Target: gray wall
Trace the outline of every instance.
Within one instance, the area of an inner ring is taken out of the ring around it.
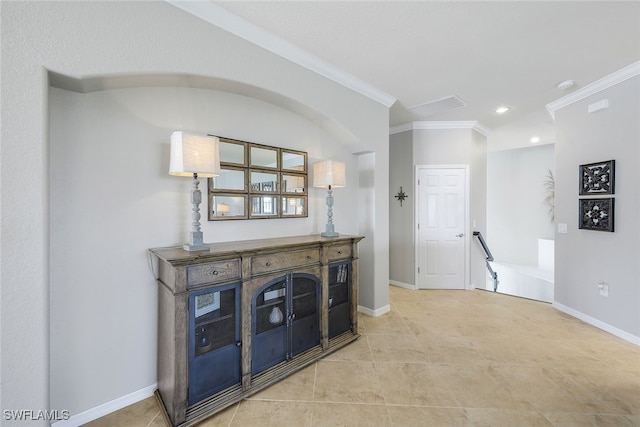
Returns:
[[[50,291],[51,406],[79,412],[82,400],[75,390],[90,390],[97,402],[110,400],[122,393],[122,387],[127,381],[134,391],[156,382],[156,304],[157,286],[146,262],[146,248],[185,243],[191,226],[190,180],[168,176],[169,136],[173,129],[184,129],[186,117],[188,128],[206,130],[218,135],[223,127],[225,136],[307,151],[309,165],[327,157],[347,164],[347,187],[334,191],[335,207],[334,221],[340,233],[358,235],[358,217],[350,214],[358,210],[358,158],[332,137],[313,123],[293,113],[255,99],[212,90],[184,88],[139,88],[101,91],[83,94],[52,88],[49,97],[50,127],[51,248]],[[207,181],[203,178],[202,228],[206,242],[213,242],[317,233],[323,230],[326,222],[326,190],[309,189],[309,218],[212,222],[206,220],[207,205],[206,196]],[[254,120],[250,130],[229,128],[228,124],[241,115],[269,120]]]
[[[538,261],[538,238],[553,239],[554,228],[548,206],[545,201],[546,194],[544,184],[549,170],[554,171],[554,146],[550,144],[510,150],[489,152],[487,164],[487,232],[485,237],[496,261],[536,266]]]
[[[371,247],[363,256],[359,266],[371,280],[361,282],[360,291],[381,308],[388,305],[388,107],[189,15],[165,2],[0,2],[2,57],[0,167],[0,259],[2,275],[0,315],[1,340],[0,389],[2,409],[68,409],[74,415],[154,385],[156,304],[153,295],[155,283],[147,269],[146,247],[181,243],[188,213],[180,213],[188,197],[183,180],[167,177],[160,135],[176,124],[175,105],[160,96],[165,106],[146,101],[129,104],[107,92],[95,96],[106,109],[105,123],[76,121],[68,125],[78,127],[66,159],[57,158],[60,149],[49,136],[64,137],[68,128],[48,121],[61,118],[49,109],[49,70],[71,77],[104,76],[133,76],[156,75],[185,76],[190,84],[203,80],[254,99],[244,102],[237,97],[226,98],[231,104],[208,105],[208,96],[187,102],[183,125],[197,131],[218,126],[221,134],[272,144],[306,147],[314,157],[337,156],[356,166],[361,163],[349,153],[369,151],[376,173],[366,189],[352,188],[335,195],[347,208],[360,192],[370,203],[354,210],[372,219],[362,224],[336,209],[339,231],[365,233]],[[286,226],[259,222],[241,225],[206,224],[207,240],[260,238],[283,232]],[[319,231],[320,216],[302,220],[293,219],[288,234]],[[111,141],[107,136],[123,136],[105,125],[126,122],[133,153],[124,153],[124,141]],[[88,159],[95,162],[99,177],[84,165],[79,170],[58,168],[61,161],[78,162]],[[104,334],[105,318],[91,334],[93,314],[108,315],[110,332]],[[80,98],[56,93],[53,102],[74,104]],[[258,105],[257,99],[278,99],[280,107]],[[284,129],[272,122],[281,119],[295,127]],[[207,118],[189,116],[196,110],[209,113]],[[50,189],[50,172],[57,180]],[[349,176],[358,184],[358,171]],[[64,256],[81,253],[79,260]],[[318,193],[311,203],[321,203]],[[85,135],[84,144],[74,138]],[[153,178],[140,176],[151,171]],[[71,200],[65,207],[60,201]]]
[[[415,231],[414,227],[415,195],[415,165],[469,165],[470,182],[469,195],[469,229],[476,229],[485,232],[486,216],[486,137],[474,130],[464,128],[452,129],[447,125],[445,129],[417,129],[391,135],[390,162],[393,168],[390,178],[391,193],[397,193],[401,184],[409,197],[408,204],[406,200],[401,209],[398,204],[390,209],[392,221],[390,237],[391,245],[391,281],[415,287]],[[484,257],[470,234],[466,241],[470,252],[469,281],[467,285],[484,288],[485,278]]]
[[[556,111],[557,140],[555,149],[556,159],[556,222],[568,224],[568,234],[556,234],[555,267],[555,301],[569,308],[634,336],[640,337],[640,226],[638,219],[640,210],[640,123],[640,77],[636,76],[603,91]],[[611,159],[616,159],[615,212],[615,233],[578,230],[578,165]],[[610,108],[590,114],[586,111],[588,105],[607,98]],[[609,297],[601,297],[597,286],[598,281],[609,283]]]
[[[414,249],[415,245],[414,214],[416,197],[414,187],[413,138],[413,131],[408,131],[390,135],[390,218],[390,279],[400,285],[414,285],[415,277],[415,260]],[[401,205],[395,197],[400,190],[400,186],[407,196]]]

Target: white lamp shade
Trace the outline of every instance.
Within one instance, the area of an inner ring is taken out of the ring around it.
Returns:
[[[313,165],[314,176],[313,187],[326,188],[330,186],[333,188],[346,187],[346,172],[345,163],[329,160],[318,162]]]
[[[192,134],[180,131],[176,131],[171,134],[171,146],[169,174],[177,176],[191,176],[195,173],[202,177],[212,177],[220,175],[219,148],[219,139],[215,137]]]

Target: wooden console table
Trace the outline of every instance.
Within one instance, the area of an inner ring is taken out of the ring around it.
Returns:
[[[358,236],[322,237],[318,235],[302,236],[211,244],[211,251],[187,252],[178,247],[150,249],[151,254],[158,260],[157,281],[159,286],[158,359],[158,395],[168,419],[175,427],[192,425],[299,370],[326,355],[357,339],[358,242],[363,238]]]

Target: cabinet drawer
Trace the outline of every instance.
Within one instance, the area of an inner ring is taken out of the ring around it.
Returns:
[[[240,278],[240,260],[237,259],[230,260],[207,263],[188,267],[187,272],[187,286],[190,287],[203,284],[216,283],[232,280]]]
[[[281,252],[272,254],[260,255],[254,256],[252,260],[252,274],[257,274],[300,266],[312,264],[320,262],[320,248],[314,248],[299,251]]]
[[[329,261],[351,258],[352,254],[351,245],[349,244],[338,245],[330,246],[327,248],[328,252],[328,257]]]

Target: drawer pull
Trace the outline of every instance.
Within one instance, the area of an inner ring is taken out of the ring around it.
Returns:
[[[307,259],[311,259],[313,258],[309,255],[307,255],[306,257]]]
[[[272,263],[270,262],[266,262],[265,266],[266,265],[268,267],[272,265]]]
[[[218,275],[218,271],[216,270],[215,269],[212,273],[212,275],[217,276]]]
[[[340,249],[338,252],[338,254],[342,254],[343,253]]]

